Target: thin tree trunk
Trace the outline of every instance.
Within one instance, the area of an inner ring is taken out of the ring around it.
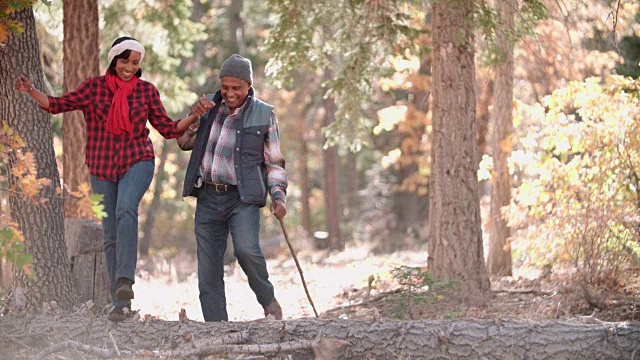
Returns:
[[[489,109],[494,96],[494,80],[490,78],[482,88],[478,97],[477,131],[477,135],[479,152],[479,156],[478,161],[480,161],[483,154],[490,151],[487,141],[488,127],[490,117],[490,113]]]
[[[496,69],[496,92],[494,110],[495,110],[493,132],[491,144],[492,148],[493,166],[491,185],[491,200],[490,211],[488,269],[491,276],[512,276],[512,269],[511,248],[509,240],[511,232],[506,220],[502,215],[502,209],[510,204],[511,198],[511,178],[507,162],[512,150],[512,139],[514,135],[513,120],[513,75],[514,71],[513,48],[513,41],[506,35],[514,30],[514,18],[517,5],[517,1],[511,0],[504,0],[496,2],[498,13],[502,21],[502,29],[497,29],[496,33],[497,45],[500,57]]]
[[[86,78],[99,75],[99,26],[98,5],[96,0],[68,0],[63,2],[63,17],[64,37],[63,46],[64,78],[64,91],[66,92],[76,89]],[[84,117],[80,111],[64,112],[62,125],[63,139],[63,157],[64,205],[64,214],[66,218],[82,218],[75,198],[69,196],[69,192],[76,191],[79,185],[89,182],[89,172],[85,162],[86,133]]]
[[[460,290],[472,296],[476,292],[485,293],[490,287],[484,262],[477,174],[478,167],[475,114],[476,108],[474,86],[475,86],[473,24],[473,0],[455,2],[437,2],[433,4],[433,119],[431,176],[429,194],[429,250],[428,267],[436,278],[456,281]]]
[[[139,251],[141,256],[145,257],[148,256],[149,250],[153,236],[153,230],[155,222],[155,214],[159,211],[161,204],[161,197],[164,184],[167,178],[167,172],[164,170],[166,163],[169,151],[168,147],[170,143],[166,140],[163,140],[162,150],[158,167],[158,171],[155,177],[155,183],[153,195],[153,198],[147,209],[147,216],[143,228],[143,236],[140,241]]]
[[[311,221],[310,198],[310,185],[308,160],[309,150],[307,144],[308,138],[307,131],[302,135],[302,140],[300,144],[299,163],[300,179],[299,177],[301,192],[301,224],[303,229],[307,231],[307,233],[311,233]]]
[[[358,179],[357,157],[355,152],[349,151],[344,158],[343,179],[344,186],[342,194],[344,206],[342,206],[348,210],[348,215],[347,219],[352,219],[356,214],[356,210],[358,205],[357,201]]]
[[[338,196],[338,183],[337,178],[338,154],[335,145],[324,149],[324,194],[327,217],[327,224],[329,236],[327,246],[332,250],[344,250],[344,245],[341,238],[340,229],[340,208]],[[335,121],[335,116],[336,106],[333,97],[327,97],[323,102],[324,112],[323,126],[327,126]],[[325,70],[324,79],[327,80],[332,78],[331,70]]]
[[[25,32],[18,36],[11,36],[5,46],[0,48],[0,94],[0,119],[6,119],[9,124],[26,143],[26,151],[33,152],[39,177],[50,179],[52,185],[43,189],[42,194],[48,201],[44,204],[35,204],[15,196],[10,197],[12,220],[17,223],[24,236],[26,252],[33,257],[33,273],[31,277],[20,269],[14,268],[14,279],[18,304],[34,311],[45,302],[56,302],[59,307],[70,309],[76,304],[64,238],[63,221],[63,205],[61,197],[56,191],[59,187],[59,175],[55,159],[50,120],[50,116],[40,110],[36,103],[25,94],[14,90],[16,72],[21,71],[31,80],[35,87],[43,90],[44,84],[43,75],[39,55],[39,45],[37,40],[33,10],[29,8],[15,13],[12,17],[24,24]]]
[[[231,46],[232,53],[237,53],[244,54],[246,46],[244,30],[244,22],[241,16],[244,0],[231,0],[230,4],[227,8],[229,23],[229,29],[230,33],[229,43]]]

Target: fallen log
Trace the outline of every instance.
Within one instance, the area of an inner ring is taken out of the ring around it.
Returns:
[[[35,348],[41,356],[72,348],[78,351],[85,351],[99,357],[112,358],[119,354],[133,358],[141,357],[186,358],[193,356],[239,353],[264,354],[270,356],[290,354],[296,359],[442,359],[447,358],[470,359],[630,359],[634,350],[640,346],[640,323],[585,323],[579,320],[534,322],[515,320],[400,321],[384,319],[378,321],[352,320],[323,320],[307,318],[287,321],[262,320],[246,322],[207,323],[191,321],[164,321],[148,317],[115,323],[109,322],[104,316],[98,317],[81,312],[21,316],[9,314],[0,318],[0,327],[5,336],[20,340],[11,342],[12,346],[25,346],[23,350],[32,353]],[[324,348],[332,355],[322,353]]]

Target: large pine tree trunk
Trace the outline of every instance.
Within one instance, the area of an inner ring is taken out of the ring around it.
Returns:
[[[14,18],[24,24],[25,31],[22,35],[11,37],[4,47],[0,47],[0,95],[0,119],[6,119],[26,143],[26,151],[33,152],[39,177],[50,179],[53,185],[44,189],[42,194],[48,201],[43,205],[31,203],[15,196],[10,197],[11,216],[24,234],[26,251],[33,257],[33,277],[29,276],[19,269],[14,269],[14,281],[18,304],[32,310],[47,302],[55,301],[62,308],[70,309],[75,304],[75,300],[63,230],[63,206],[61,197],[56,191],[59,187],[59,176],[54,153],[50,120],[50,116],[39,109],[36,103],[25,94],[14,90],[14,84],[17,71],[21,71],[31,80],[35,87],[43,90],[44,84],[33,10],[31,8],[15,13]]]
[[[63,13],[64,38],[63,45],[64,77],[64,92],[76,89],[86,78],[99,75],[99,28],[98,5],[96,0],[69,0],[63,2]],[[76,199],[69,196],[69,192],[77,190],[82,183],[89,183],[89,173],[85,161],[86,134],[84,118],[80,111],[64,113],[62,126],[63,136],[63,178],[65,189],[64,213],[66,218],[82,218],[83,216],[79,213]]]
[[[493,134],[491,142],[493,162],[490,214],[488,267],[490,276],[510,276],[512,272],[511,247],[509,242],[510,230],[506,220],[502,215],[502,208],[509,205],[511,198],[511,180],[507,161],[512,149],[512,138],[514,134],[513,121],[513,75],[514,71],[513,48],[513,41],[506,36],[509,32],[514,31],[514,17],[517,6],[517,1],[511,0],[496,1],[497,10],[502,21],[502,29],[497,29],[496,33],[497,47],[500,57],[496,69],[494,120]]]
[[[473,23],[473,0],[453,2],[436,2],[433,6],[433,110],[432,155],[429,202],[429,253],[428,266],[433,275],[437,278],[457,281],[459,288],[467,293],[484,292],[490,288],[484,263],[477,175],[478,165],[475,116],[475,90]]]
[[[213,354],[238,356],[243,344],[246,355],[250,349],[253,355],[274,355],[280,350],[280,358],[290,354],[290,358],[298,360],[317,359],[455,359],[478,360],[483,359],[502,360],[525,359],[533,360],[628,359],[640,343],[640,325],[621,323],[540,322],[475,320],[458,321],[334,320],[303,319],[288,321],[264,321],[207,323],[188,321],[180,322],[149,319],[143,322],[130,320],[114,325],[104,319],[76,313],[70,316],[42,316],[28,322],[23,318],[0,318],[0,326],[5,334],[26,344],[42,349],[44,337],[55,347],[70,340],[87,344],[110,353],[115,358],[129,358],[129,356],[116,356],[115,348],[130,352],[144,349],[161,352],[168,358],[188,358],[199,351],[199,355]],[[223,337],[236,340],[228,345],[206,347],[206,343]],[[331,339],[345,341],[334,355],[330,356]],[[310,344],[321,339],[328,340],[317,345],[314,357]],[[299,350],[289,351],[285,349],[295,347]]]

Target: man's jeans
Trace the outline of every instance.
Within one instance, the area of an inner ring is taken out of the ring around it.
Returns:
[[[227,246],[227,238],[230,231],[234,249],[234,254],[247,277],[251,288],[256,295],[258,302],[264,307],[270,304],[274,297],[274,289],[269,279],[264,256],[259,245],[260,210],[258,206],[241,202],[238,190],[223,192],[217,192],[210,186],[203,184],[202,188],[198,190],[195,220],[195,233],[197,245],[199,296],[205,321],[228,321],[226,306],[223,257]]]
[[[104,248],[109,278],[112,303],[115,307],[126,306],[130,307],[131,301],[116,299],[115,293],[117,279],[123,277],[134,281],[137,257],[138,235],[138,208],[143,195],[149,188],[154,172],[154,161],[142,161],[133,164],[121,179],[116,182],[97,179],[93,176],[90,177],[91,185],[94,193],[104,195],[103,202],[107,217],[102,219],[104,238]]]

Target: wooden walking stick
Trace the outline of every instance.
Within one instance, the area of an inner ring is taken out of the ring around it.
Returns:
[[[278,219],[280,223],[283,233],[289,249],[292,255],[299,273],[306,295],[314,312],[316,318],[318,318],[318,314],[312,299],[310,295],[304,278],[302,269],[301,268],[295,252],[292,246],[282,219]]]

